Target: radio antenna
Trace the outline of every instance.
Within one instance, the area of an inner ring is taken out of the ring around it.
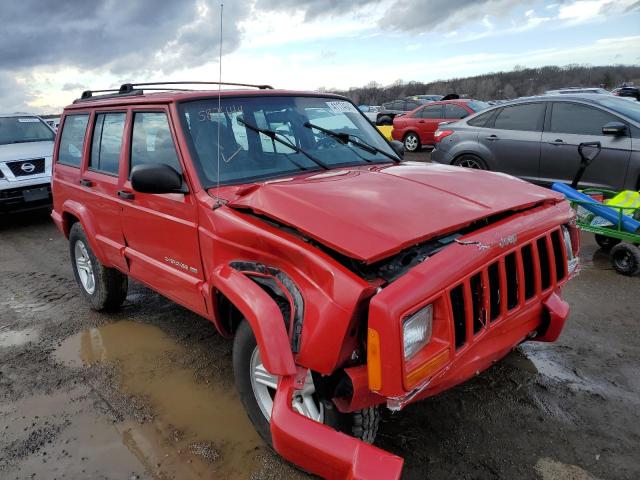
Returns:
[[[221,153],[220,138],[222,116],[221,107],[221,95],[222,73],[222,54],[223,32],[223,12],[224,4],[220,3],[220,26],[219,49],[219,72],[218,95],[218,106],[217,113],[218,117],[217,128],[217,162],[216,185],[216,203],[214,208],[217,208],[223,205],[219,195],[220,181],[220,157]]]

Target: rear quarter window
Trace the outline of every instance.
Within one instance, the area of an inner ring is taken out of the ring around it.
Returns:
[[[495,110],[491,110],[493,111],[486,112],[468,120],[467,123],[468,125],[476,127],[487,127],[491,119],[495,115]]]
[[[58,155],[58,163],[75,167],[79,167],[81,162],[86,130],[88,122],[88,114],[78,114],[74,115],[67,115],[64,120],[60,141]]]

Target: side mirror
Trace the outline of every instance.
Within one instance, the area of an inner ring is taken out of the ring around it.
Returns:
[[[624,123],[618,122],[609,122],[602,127],[602,134],[605,135],[621,136],[626,135],[627,131],[627,127]]]
[[[403,143],[397,140],[393,140],[389,142],[391,147],[398,156],[402,159],[404,159],[405,148]]]
[[[187,193],[188,191],[183,185],[182,176],[171,166],[164,164],[145,164],[136,166],[132,169],[131,176],[131,184],[134,191],[145,193],[159,194],[174,193]]]

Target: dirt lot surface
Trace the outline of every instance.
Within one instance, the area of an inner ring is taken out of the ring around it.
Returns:
[[[169,479],[212,478],[307,478],[265,448],[247,420],[233,388],[230,343],[216,335],[212,324],[139,285],[131,285],[125,306],[116,314],[93,313],[81,299],[71,271],[66,243],[45,212],[0,218],[0,479],[47,478]],[[640,278],[623,278],[611,269],[606,255],[584,234],[582,274],[564,290],[573,312],[561,339],[555,344],[523,344],[494,367],[454,390],[393,415],[385,412],[377,444],[405,458],[404,479],[444,478],[640,479]]]

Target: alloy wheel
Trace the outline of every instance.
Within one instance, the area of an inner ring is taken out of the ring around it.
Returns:
[[[273,400],[277,387],[278,377],[269,373],[264,366],[261,360],[259,349],[256,347],[251,357],[250,366],[250,371],[251,385],[260,410],[267,420],[270,421],[271,413],[273,406]],[[317,395],[310,369],[307,374],[303,388],[294,393],[292,401],[292,408],[304,416],[320,423],[324,422],[324,407]]]
[[[405,139],[405,148],[409,151],[415,151],[418,147],[418,140],[417,136],[413,134],[409,134]]]
[[[483,168],[479,161],[473,158],[468,157],[461,159],[458,163],[458,165],[462,167],[474,169],[478,169],[482,170]]]
[[[74,250],[76,267],[80,281],[83,287],[91,296],[95,291],[95,278],[91,261],[87,248],[82,241],[78,240],[75,245]]]

